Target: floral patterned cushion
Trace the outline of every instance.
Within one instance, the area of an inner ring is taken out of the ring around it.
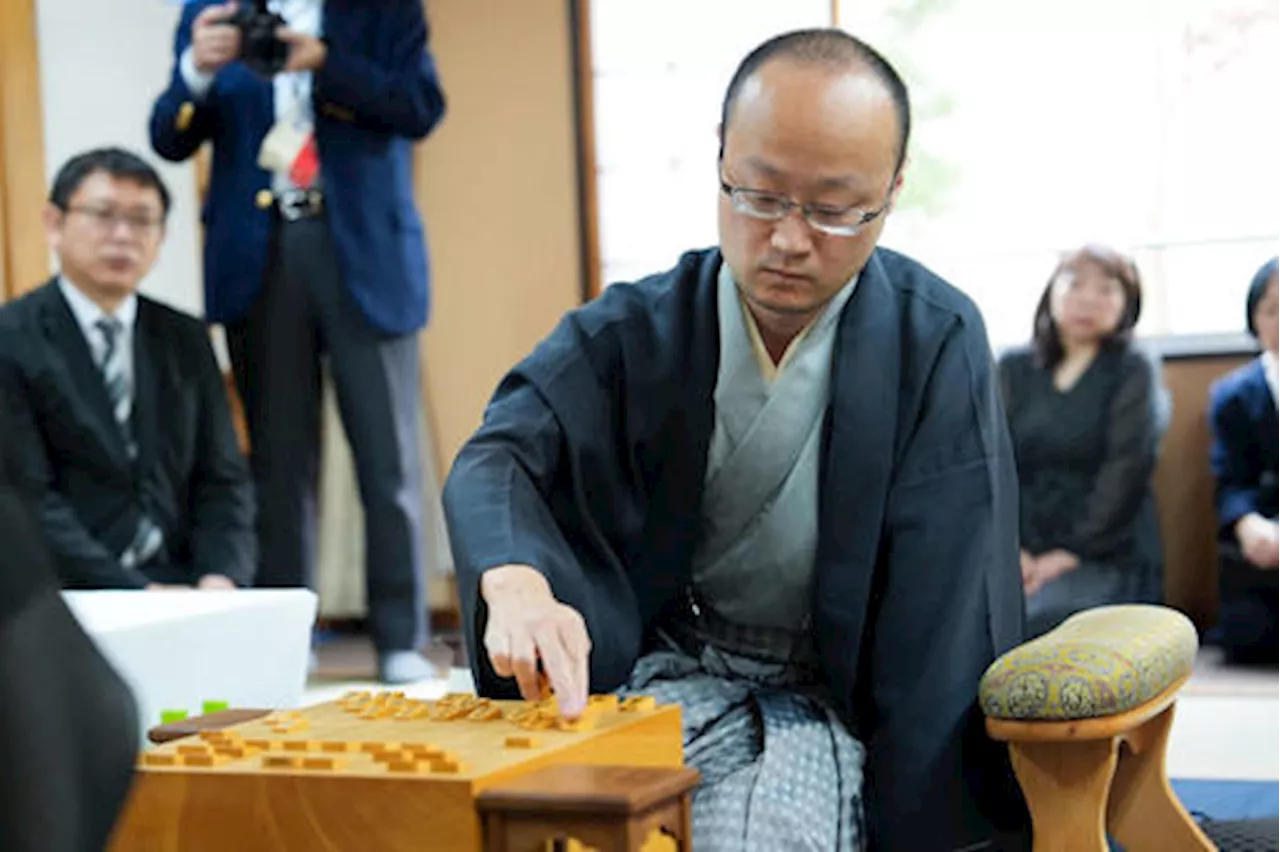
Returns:
[[[989,667],[980,684],[980,703],[987,717],[1033,721],[1054,721],[1104,717],[1119,714],[1145,703],[1191,672],[1199,642],[1193,624],[1182,614],[1166,607],[1145,605],[1120,605],[1094,608],[1072,616],[1055,629],[1006,653]]]

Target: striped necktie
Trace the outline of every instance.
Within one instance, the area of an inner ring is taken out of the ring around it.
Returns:
[[[105,343],[100,365],[115,420],[130,446],[130,456],[134,454],[131,423],[132,395],[125,362],[125,348],[122,344],[123,324],[117,317],[107,316],[97,320],[96,325]]]
[[[137,458],[137,446],[132,434],[131,420],[133,396],[125,361],[125,348],[122,340],[124,328],[122,321],[113,316],[105,316],[96,321],[96,326],[102,335],[104,344],[100,367],[115,421],[125,438],[130,458]],[[143,513],[140,517],[133,539],[121,557],[121,564],[128,569],[147,563],[160,549],[164,539],[161,531],[147,514]]]

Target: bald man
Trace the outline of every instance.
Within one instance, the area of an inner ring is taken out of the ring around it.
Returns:
[[[1018,844],[1026,820],[1001,749],[984,737],[975,694],[985,667],[1022,637],[1016,478],[983,322],[971,301],[916,262],[875,245],[902,186],[910,124],[908,92],[894,69],[869,46],[838,30],[809,30],[777,36],[747,55],[730,81],[721,116],[719,249],[687,253],[672,270],[633,284],[619,284],[564,318],[555,331],[505,378],[451,473],[445,497],[476,683],[485,695],[538,697],[541,669],[569,717],[580,713],[589,692],[639,692],[682,705],[686,759],[704,775],[693,805],[695,848],[702,850],[996,849]]]

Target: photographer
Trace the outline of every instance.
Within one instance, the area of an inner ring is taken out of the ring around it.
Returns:
[[[182,161],[212,141],[212,166],[206,203],[204,272],[207,321],[224,324],[236,382],[245,405],[258,500],[259,586],[304,586],[312,581],[321,394],[320,356],[327,353],[343,424],[353,452],[365,514],[369,622],[384,683],[404,683],[428,677],[433,671],[416,650],[425,639],[425,604],[421,574],[420,380],[417,333],[427,321],[429,273],[423,228],[413,198],[413,141],[427,136],[444,112],[421,1],[290,0],[254,6],[197,1],[186,4],[176,32],[172,78],[154,105],[150,127],[153,148],[166,159]]]

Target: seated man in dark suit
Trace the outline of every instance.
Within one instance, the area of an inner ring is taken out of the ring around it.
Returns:
[[[151,589],[176,586],[224,590],[251,583],[256,559],[251,482],[233,430],[223,381],[203,323],[135,293],[153,263],[163,238],[170,197],[157,173],[137,156],[114,148],[83,153],[69,161],[56,176],[44,217],[49,243],[59,259],[61,273],[43,286],[0,309],[0,407],[11,420],[12,446],[7,449],[18,483],[30,491],[65,588]]]
[[[79,852],[104,849],[128,791],[139,744],[136,703],[129,689],[80,626],[61,598],[47,548],[24,496],[13,485],[14,454],[8,412],[0,408],[0,540],[4,547],[4,570],[0,570],[0,693],[6,697],[0,704],[0,846],[6,852]]]

